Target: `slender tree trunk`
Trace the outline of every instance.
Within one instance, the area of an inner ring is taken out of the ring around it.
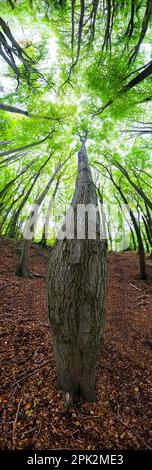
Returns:
[[[42,247],[46,247],[46,241],[48,237],[47,236],[47,232],[46,234],[48,227],[50,218],[50,214],[52,207],[53,202],[54,202],[59,185],[60,177],[58,177],[56,185],[50,200],[48,209],[44,225],[42,234],[42,238],[40,243]]]
[[[8,206],[6,212],[5,210],[5,215],[3,217],[0,224],[0,233],[2,233],[3,228],[5,224],[10,213],[11,212],[14,205],[19,199],[20,197],[18,197],[16,202],[16,200],[11,203],[12,204]],[[6,231],[7,233],[7,230]]]
[[[135,252],[137,250],[135,237],[134,232],[130,224],[130,230],[132,238],[134,250]]]
[[[59,118],[56,118],[58,119],[52,117],[40,115],[38,114],[34,114],[30,113],[26,110],[24,110],[15,106],[12,106],[4,103],[0,103],[0,110],[1,110],[17,114],[20,114],[33,119],[40,119],[56,121],[57,119],[59,122]]]
[[[30,248],[33,238],[34,240],[34,234],[33,236],[30,240],[26,238],[26,234],[23,240],[22,250],[20,263],[17,266],[16,271],[16,275],[21,276],[26,276],[29,274],[28,271],[28,263],[30,252]],[[63,164],[59,164],[54,173],[51,177],[49,181],[42,192],[41,192],[39,196],[35,201],[35,205],[40,207],[46,196],[57,174],[61,169],[63,166],[65,162]],[[59,182],[57,180],[54,197],[55,197],[56,191],[57,191]],[[34,232],[34,225],[32,225],[30,230],[32,234],[33,230]],[[28,220],[28,224],[29,223],[31,215],[30,213],[30,216]]]
[[[131,185],[132,185],[139,195],[141,197],[142,197],[145,203],[148,207],[149,210],[149,207],[152,211],[152,204],[151,200],[150,200],[140,186],[139,188],[138,185],[131,179],[129,174],[125,168],[119,162],[114,159],[113,160],[115,161],[116,165],[121,171],[127,179]]]
[[[152,249],[152,237],[150,231],[149,225],[148,225],[146,217],[143,215],[142,214],[142,218],[144,223],[146,235],[149,243]]]
[[[45,226],[44,224],[42,235],[41,242],[40,243],[41,247],[45,248],[47,243],[46,242],[45,227]]]
[[[9,155],[10,153],[11,155],[11,157],[9,157],[1,161],[0,164],[1,165],[6,162],[11,160],[12,159],[12,155],[25,150],[29,148],[32,148],[39,145],[43,143],[53,134],[54,130],[48,134],[42,139],[36,142],[34,142],[30,144],[25,145],[14,149],[10,149],[3,152],[0,152],[0,157]]]
[[[118,203],[122,213],[124,216],[126,220],[130,230],[133,243],[134,251],[136,251],[136,242],[134,232],[130,223],[124,212],[121,204],[119,200],[119,199],[116,194],[114,196]],[[129,244],[129,249],[131,249],[130,245]]]
[[[50,255],[50,264],[47,282],[47,289],[49,322],[53,333],[54,349],[56,361],[57,377],[57,383],[62,389],[66,404],[70,404],[79,396],[88,401],[94,401],[97,369],[103,331],[106,266],[106,242],[100,239],[99,228],[99,214],[97,218],[97,234],[96,239],[89,239],[87,232],[87,225],[85,220],[85,235],[84,239],[78,239],[76,231],[76,225],[78,221],[77,214],[77,204],[92,204],[95,208],[97,204],[96,192],[88,162],[86,153],[85,140],[81,139],[82,144],[81,149],[78,154],[78,170],[75,190],[72,202],[74,213],[75,223],[74,238],[68,239],[67,235],[63,240],[58,240]]]
[[[108,206],[108,215],[107,226],[109,239],[110,245],[110,250],[112,253],[113,249],[113,243],[111,231],[110,220],[111,219],[110,206]]]
[[[16,180],[22,176],[36,161],[40,157],[37,157],[33,160],[27,165],[26,166],[18,175],[17,173],[17,176],[7,183],[4,187],[0,192],[0,198],[5,195],[10,187],[14,184]]]
[[[101,217],[101,221],[103,233],[104,234],[103,238],[105,238],[105,241],[107,249],[108,251],[108,244],[107,227],[107,221],[106,214],[103,203],[103,195],[100,190],[100,186],[98,189],[97,187],[97,192],[99,199],[100,209]]]
[[[121,189],[115,182],[111,174],[111,179],[113,183],[119,192],[123,200],[126,205],[126,207],[128,207],[131,219],[135,230],[138,242],[138,251],[139,257],[140,271],[140,275],[141,279],[146,280],[147,278],[146,266],[145,255],[144,247],[141,234],[140,227],[139,227],[136,219],[133,212],[128,203],[128,202]]]
[[[17,194],[17,197],[15,198],[13,198],[13,200],[10,206],[9,205],[9,210],[7,214],[7,215],[4,216],[4,225],[6,221],[9,214],[10,213],[11,215],[12,211],[12,207],[13,209],[13,214],[10,218],[8,224],[7,223],[5,234],[8,235],[10,234],[12,223],[13,218],[15,217],[16,209],[14,209],[14,206],[21,200],[24,195],[29,184],[33,178],[33,175],[28,181],[24,187],[20,191],[20,192],[18,191],[21,185],[23,186],[23,181],[21,180],[18,185],[15,189],[15,194]],[[12,198],[12,196],[11,194],[9,198],[6,202],[6,208],[10,202]],[[4,207],[4,204],[3,205]],[[16,232],[15,233],[16,235]]]
[[[15,274],[19,276],[26,276],[28,272],[28,264],[30,249],[31,244],[31,240],[25,240],[24,238],[22,248],[21,259],[19,265],[17,265]]]
[[[142,231],[143,235],[143,236],[146,248],[146,252],[149,253],[150,251],[150,250],[147,238],[145,233],[143,229],[143,233]]]
[[[35,175],[32,183],[27,192],[22,200],[20,205],[15,213],[11,222],[11,227],[10,234],[9,234],[12,239],[15,235],[15,231],[16,227],[20,214],[30,195],[32,191],[32,190],[36,183],[41,172],[48,162],[50,160],[51,156],[51,154],[47,159],[42,165]]]

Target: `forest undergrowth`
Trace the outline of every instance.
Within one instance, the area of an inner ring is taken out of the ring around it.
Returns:
[[[108,253],[108,275],[104,338],[98,372],[97,391],[97,404],[88,404],[84,403],[67,411],[63,408],[62,393],[55,388],[55,364],[50,330],[48,326],[45,287],[49,249],[42,249],[37,245],[31,245],[30,272],[35,275],[27,278],[20,278],[15,276],[15,267],[19,257],[21,247],[20,242],[2,238],[1,243],[0,263],[1,267],[0,280],[1,314],[0,318],[1,330],[2,375],[0,399],[1,415],[1,448],[6,449],[120,449],[147,449],[152,448],[152,435],[150,429],[150,420],[152,403],[151,396],[151,365],[152,343],[151,337],[152,261],[148,256],[146,260],[148,280],[144,281],[139,278],[138,259],[136,252]]]

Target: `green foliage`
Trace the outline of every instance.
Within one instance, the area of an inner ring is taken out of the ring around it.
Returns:
[[[136,211],[138,195],[117,165],[118,162],[128,171],[133,182],[142,187],[150,200],[151,196],[150,183],[151,159],[150,155],[151,147],[149,134],[141,135],[131,131],[136,122],[152,122],[151,102],[145,99],[152,97],[152,78],[148,77],[127,92],[123,92],[123,87],[137,76],[138,72],[150,59],[149,54],[152,34],[150,24],[134,62],[130,61],[131,53],[136,47],[141,33],[145,9],[145,1],[141,1],[139,9],[135,9],[134,27],[130,36],[128,28],[131,10],[131,1],[126,0],[123,9],[120,1],[116,1],[110,37],[106,45],[107,12],[102,10],[103,2],[99,2],[94,30],[92,28],[91,15],[93,3],[89,3],[84,13],[82,33],[80,38],[80,21],[81,17],[80,2],[75,1],[73,48],[71,41],[71,1],[44,0],[40,2],[33,0],[16,0],[14,8],[7,1],[1,1],[1,16],[9,26],[12,33],[19,45],[30,59],[25,63],[14,55],[19,72],[19,80],[9,64],[0,57],[1,71],[0,85],[2,90],[0,104],[6,104],[28,112],[28,116],[15,112],[0,110],[0,145],[1,174],[0,191],[2,191],[2,199],[0,209],[0,223],[2,232],[6,233],[10,227],[12,218],[24,198],[40,168],[51,154],[50,158],[33,187],[20,213],[15,233],[20,231],[19,227],[27,220],[30,208],[54,172],[59,162],[63,163],[68,156],[70,157],[60,174],[60,182],[54,205],[60,216],[60,222],[63,218],[65,204],[70,204],[74,188],[77,168],[77,152],[80,146],[79,134],[88,131],[87,144],[88,156],[92,169],[96,186],[103,188],[103,197],[108,209],[112,201],[118,210],[119,207],[114,195],[120,196],[107,176],[106,166],[110,168],[117,184],[120,184],[132,209]],[[44,204],[46,210],[55,186],[54,182],[45,199]],[[103,112],[96,114],[96,111],[106,105],[111,99],[111,104],[105,108]],[[139,198],[144,213],[145,209],[144,200]],[[33,143],[33,147],[19,149]],[[54,234],[49,244],[54,243]],[[7,187],[8,183],[14,180],[14,182]],[[118,220],[121,226],[121,215]],[[15,154],[10,152],[16,148]]]

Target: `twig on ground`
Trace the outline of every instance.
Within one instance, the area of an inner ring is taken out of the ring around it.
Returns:
[[[150,297],[150,295],[148,294],[144,294],[142,295],[138,297],[137,296],[136,302],[142,298],[145,297]]]
[[[39,369],[49,364],[49,365],[53,365],[54,363],[54,361],[48,360],[50,361],[45,361],[45,362],[41,364],[36,367],[31,371],[28,372],[30,373],[25,373],[21,378],[12,384],[5,384],[3,388],[6,389],[8,386],[11,390],[11,388],[19,386],[20,383],[25,380],[29,377],[33,375],[39,371]]]
[[[112,412],[115,417],[123,426],[127,428],[130,432],[131,433],[136,436],[139,441],[142,442],[142,443],[147,449],[152,450],[152,446],[151,448],[138,434],[134,429],[130,429],[130,426],[123,422],[116,414]]]
[[[142,442],[147,449],[152,450],[152,449],[138,434],[135,430],[130,428],[129,425],[127,425],[112,411],[113,416],[125,427],[131,432],[129,433],[131,433],[137,437],[140,442]],[[102,417],[103,416],[93,415],[87,415],[89,416],[84,416],[83,418],[84,420],[89,419],[101,419]]]
[[[151,303],[147,300],[148,301],[143,301],[137,304],[136,307],[144,306],[145,305],[149,304]]]
[[[10,284],[6,284],[2,286],[0,286],[0,290],[9,286],[13,285],[15,283],[8,283]]]
[[[34,323],[38,323],[46,328],[50,329],[50,326],[44,323],[39,320],[35,320],[37,321],[34,321]]]
[[[112,370],[113,369],[109,367],[102,364],[99,364],[99,369],[100,367],[105,369],[111,372]]]
[[[147,296],[150,300],[150,295],[148,294],[144,294],[142,295],[138,297],[137,297],[136,301],[137,305],[137,307],[142,305],[150,303],[151,302],[147,299],[146,298]],[[140,301],[140,302],[137,301],[141,300]]]
[[[35,430],[37,428],[35,427],[29,430],[25,431],[24,430],[24,434],[28,434]]]
[[[78,432],[80,430],[79,429],[75,430],[75,431],[71,433],[71,431],[68,435],[67,433],[67,436],[72,436]]]
[[[15,318],[11,319],[8,317],[7,316],[7,321],[10,323],[15,323],[20,324],[22,321],[22,324],[26,323],[30,322],[28,323],[32,322],[33,324],[37,324],[37,323],[49,329],[50,329],[49,325],[46,324],[37,319],[37,320],[30,318],[25,319],[25,317],[23,320],[20,316],[20,318]]]
[[[37,273],[33,273],[31,272],[29,273],[31,276],[32,277],[45,278],[46,280],[46,275],[41,275]]]
[[[20,409],[21,403],[23,399],[23,397],[22,397],[19,402],[18,405],[16,413],[15,419],[13,423],[13,427],[12,436],[13,446],[12,448],[14,451],[15,447],[16,436],[15,434],[17,421]]]
[[[45,362],[39,365],[32,371],[28,373],[25,373],[23,377],[11,385],[10,384],[10,388],[12,388],[28,378],[29,377],[33,375],[38,372],[39,369],[49,364],[51,365],[51,362],[52,362],[53,365],[53,360],[51,361],[45,361]]]
[[[38,431],[35,437],[35,443],[36,441],[39,436],[40,435],[43,423],[43,418],[42,420],[39,427]]]
[[[131,286],[140,291],[141,291],[141,289],[131,283],[130,284]]]

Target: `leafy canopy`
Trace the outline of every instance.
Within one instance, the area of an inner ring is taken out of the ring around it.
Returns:
[[[151,1],[127,0],[121,1],[79,0],[42,0],[10,0],[1,2],[0,35],[0,63],[1,67],[0,88],[1,92],[0,103],[0,127],[1,193],[0,222],[2,233],[9,233],[14,216],[20,207],[15,230],[16,236],[20,236],[22,227],[29,214],[29,209],[50,179],[59,163],[65,163],[50,187],[44,202],[47,208],[58,177],[60,181],[54,204],[61,215],[63,211],[63,205],[70,202],[74,188],[77,165],[76,155],[79,147],[79,133],[88,130],[87,150],[95,182],[108,208],[112,201],[120,211],[120,195],[108,177],[107,166],[111,168],[112,175],[125,193],[131,207],[136,210],[139,203],[144,214],[145,202],[128,180],[117,163],[127,170],[132,181],[138,186],[151,198],[150,180],[151,160],[151,122],[152,76],[151,43],[152,35],[151,24],[152,6]]]

